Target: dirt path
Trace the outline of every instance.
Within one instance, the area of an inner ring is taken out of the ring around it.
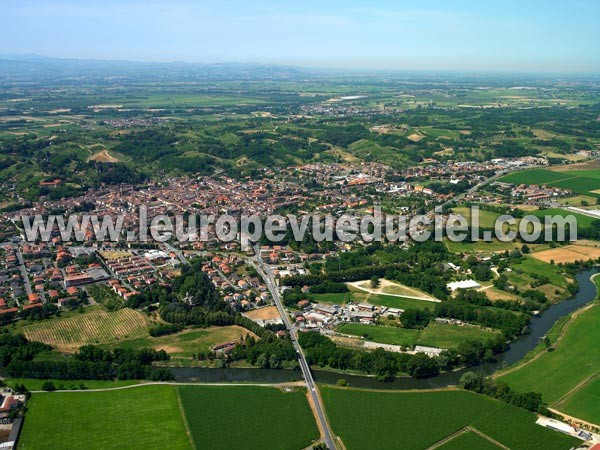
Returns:
[[[426,449],[427,450],[433,450],[440,447],[459,436],[463,434],[468,432],[472,432],[476,434],[482,438],[490,442],[500,448],[504,450],[510,450],[510,448],[502,444],[489,436],[470,426],[466,426],[461,429],[447,436]]]
[[[596,378],[600,375],[600,372],[596,372],[578,384],[573,388],[571,389],[551,405],[557,407],[569,397],[576,392]]]
[[[553,408],[548,408],[548,410],[552,412],[560,415],[574,423],[585,425],[589,427],[596,428],[600,428],[600,424],[596,424],[589,422],[583,420],[572,416],[568,415],[561,411]]]
[[[306,386],[301,382],[275,383],[235,383],[231,382],[223,383],[183,382],[144,382],[146,383],[141,383],[124,386],[105,388],[88,389],[78,390],[56,390],[51,392],[72,393],[99,392],[110,391],[115,391],[150,386],[162,385],[181,386],[227,386],[234,387],[255,386],[270,387],[282,389],[286,387]],[[48,391],[40,390],[35,390],[31,393],[49,393]]]

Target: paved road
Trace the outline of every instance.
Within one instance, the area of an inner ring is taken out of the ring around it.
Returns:
[[[20,266],[21,275],[22,275],[24,287],[28,295],[32,293],[32,290],[29,278],[20,249],[16,246],[16,254],[18,262]]]
[[[165,242],[163,244],[167,250],[167,251],[175,253],[176,255],[184,265],[188,265],[190,264],[186,257],[184,256],[183,252],[177,249],[169,244]]]
[[[296,351],[299,362],[309,393],[311,397],[320,427],[323,432],[325,442],[329,449],[334,450],[336,449],[331,431],[325,415],[324,408],[315,383],[313,376],[302,349],[297,340],[296,330],[293,327],[288,314],[281,301],[280,294],[275,282],[273,274],[270,268],[262,259],[259,248],[256,244],[254,248],[258,265],[258,271],[265,281],[277,307],[282,319],[290,334],[291,341]]]

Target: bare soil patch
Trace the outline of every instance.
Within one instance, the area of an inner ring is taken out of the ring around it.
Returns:
[[[600,248],[587,245],[574,244],[576,245],[570,245],[563,247],[545,250],[539,252],[535,252],[531,254],[534,258],[548,263],[553,260],[556,263],[571,263],[580,260],[586,260],[595,259],[600,257]]]
[[[280,314],[275,306],[269,306],[263,308],[257,309],[244,313],[245,316],[253,320],[271,320],[280,318]]]

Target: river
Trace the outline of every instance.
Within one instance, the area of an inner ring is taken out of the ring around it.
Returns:
[[[593,300],[596,296],[596,286],[591,280],[591,276],[598,273],[598,268],[579,271],[576,276],[579,286],[579,291],[568,299],[556,304],[552,305],[541,314],[532,318],[530,325],[530,333],[522,336],[512,342],[509,349],[499,356],[496,362],[445,373],[435,377],[424,379],[417,379],[410,377],[399,377],[389,382],[379,382],[372,377],[344,374],[320,370],[313,370],[315,380],[320,383],[335,384],[339,378],[345,379],[350,386],[366,388],[383,389],[423,389],[447,387],[457,385],[462,374],[468,371],[480,371],[488,375],[500,369],[516,363],[522,359],[527,353],[535,348],[539,341],[559,319],[581,308]],[[171,368],[177,381],[221,382],[239,382],[272,383],[302,380],[301,372],[288,370],[275,370],[248,368],[225,368],[221,369],[182,367]]]

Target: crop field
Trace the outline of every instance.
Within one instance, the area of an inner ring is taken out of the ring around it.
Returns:
[[[28,403],[28,409],[18,449],[53,450],[103,450],[107,448],[117,450],[156,449],[191,450],[192,446],[189,441],[178,403],[177,386],[144,386],[115,391],[95,392],[40,393],[34,394]]]
[[[84,344],[99,344],[148,336],[146,317],[136,311],[128,308],[124,308],[113,312],[99,311],[81,314],[65,318],[52,319],[23,327],[24,334],[30,340],[42,342],[53,346],[62,351],[73,351]]]
[[[179,391],[182,407],[193,442],[197,448],[228,450],[238,448],[250,450],[272,449],[285,450],[296,450],[307,447],[320,436],[307,400],[305,389],[300,389],[289,392],[270,387],[244,386],[225,387],[221,386],[180,386]]]
[[[467,429],[466,431],[459,434],[437,448],[444,450],[497,450],[502,448],[476,433]]]
[[[514,389],[522,392],[529,391],[541,392],[544,401],[551,405],[555,404],[576,387],[596,374],[600,373],[600,329],[598,325],[600,321],[600,306],[595,305],[578,314],[565,326],[563,334],[556,344],[554,351],[542,353],[539,357],[535,358],[500,375],[500,379],[507,382]],[[577,402],[573,399],[570,403],[571,408],[578,409]]]
[[[548,208],[526,213],[529,215],[533,215],[539,218],[543,224],[545,216],[559,216],[563,217],[571,215],[575,217],[577,224],[578,229],[589,228],[595,219],[591,217],[580,214],[570,211],[558,208]]]
[[[347,450],[402,448],[408,450],[424,449],[435,444],[468,426],[514,450],[540,448],[547,450],[567,450],[576,445],[578,440],[535,424],[536,414],[471,392],[457,390],[410,392],[379,392],[323,387],[322,394],[334,433],[341,438]],[[462,447],[457,448],[485,448],[489,447]]]
[[[556,264],[561,263],[571,263],[577,261],[587,261],[587,260],[600,258],[600,248],[596,247],[574,244],[576,245],[569,245],[532,253],[532,257],[544,262],[549,263],[553,260]]]
[[[600,182],[600,170],[570,170],[561,168],[561,170],[541,169],[533,169],[515,172],[502,177],[499,181],[517,184],[535,184],[540,185],[545,184],[548,186],[571,190],[576,194],[598,197],[600,195],[593,191],[597,190]]]
[[[368,325],[349,323],[344,323],[337,328],[337,332],[358,336],[362,336],[367,335],[369,339],[375,342],[389,344],[408,346],[412,346],[416,344],[444,348],[455,348],[462,342],[469,340],[483,340],[493,338],[496,334],[496,332],[473,327],[443,324],[432,322],[424,330],[409,329],[398,327],[388,327],[373,325]]]

